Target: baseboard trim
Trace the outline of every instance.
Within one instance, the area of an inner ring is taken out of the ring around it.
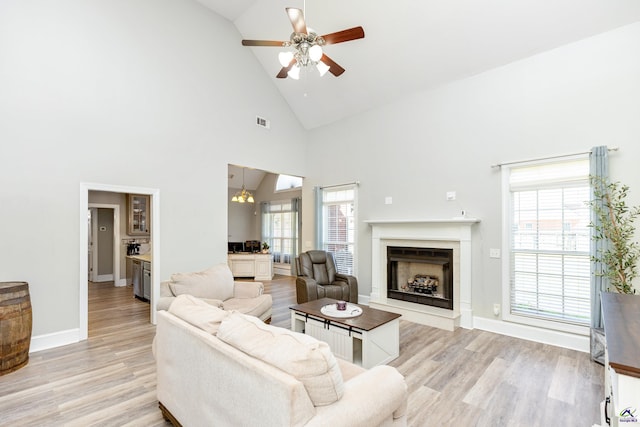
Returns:
[[[79,329],[73,329],[35,336],[32,336],[30,344],[30,353],[49,349],[79,342]]]
[[[127,282],[128,282],[126,278],[124,279],[119,279],[119,280],[115,282],[115,286],[118,287],[122,287],[127,286]]]
[[[106,275],[97,275],[96,278],[95,282],[104,282],[113,281],[113,274],[108,274]]]
[[[589,353],[590,351],[590,341],[589,336],[585,336],[539,328],[525,325],[479,317],[473,317],[473,324],[474,328],[513,337],[569,349]]]

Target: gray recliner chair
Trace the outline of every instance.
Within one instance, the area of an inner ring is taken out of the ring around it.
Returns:
[[[328,252],[319,250],[313,250],[300,254],[298,261],[299,270],[296,282],[296,298],[298,304],[326,297],[338,300],[342,300],[354,303],[358,303],[358,286],[356,277],[339,273],[336,270],[335,262],[332,254]]]

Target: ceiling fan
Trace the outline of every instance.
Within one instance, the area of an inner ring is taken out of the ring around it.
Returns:
[[[328,57],[322,50],[322,46],[350,41],[364,37],[364,29],[360,26],[320,36],[306,26],[303,10],[296,8],[285,8],[294,30],[289,41],[242,40],[242,46],[249,46],[293,47],[294,51],[281,52],[278,57],[282,67],[276,78],[284,78],[288,76],[298,80],[301,67],[315,65],[322,76],[328,71],[337,77],[344,73],[345,69]]]

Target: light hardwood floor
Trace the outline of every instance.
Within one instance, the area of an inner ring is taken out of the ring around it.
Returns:
[[[588,427],[599,422],[598,407],[603,395],[603,367],[590,361],[588,354],[530,342],[482,331],[461,329],[451,332],[400,321],[400,357],[391,363],[405,376],[409,389],[408,413],[410,426],[563,426]],[[105,283],[89,285],[89,339],[84,342],[31,354],[29,364],[16,372],[0,377],[0,425],[15,426],[170,426],[162,419],[155,397],[155,368],[151,348],[155,327],[148,322],[149,305],[132,298],[132,288],[117,288]],[[277,276],[275,280],[264,284],[274,299],[272,324],[288,328],[290,320],[288,307],[296,302],[292,278]]]

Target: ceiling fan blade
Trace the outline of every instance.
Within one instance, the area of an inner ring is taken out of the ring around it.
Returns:
[[[278,74],[277,73],[276,78],[287,78],[289,70],[296,64],[296,60],[294,57],[289,64],[288,65],[288,66],[282,68]]]
[[[333,44],[340,43],[360,38],[364,38],[364,32],[363,27],[360,26],[352,28],[332,33],[321,36],[325,39],[325,44]]]
[[[320,60],[328,66],[329,66],[329,70],[333,75],[337,77],[344,73],[345,69],[339,65],[330,58],[325,54],[323,54]]]
[[[245,46],[264,46],[283,47],[286,43],[282,41],[278,41],[256,40],[242,40],[242,45]]]
[[[307,29],[305,21],[303,12],[301,9],[293,8],[285,8],[294,29],[294,32],[299,33],[307,34]]]

